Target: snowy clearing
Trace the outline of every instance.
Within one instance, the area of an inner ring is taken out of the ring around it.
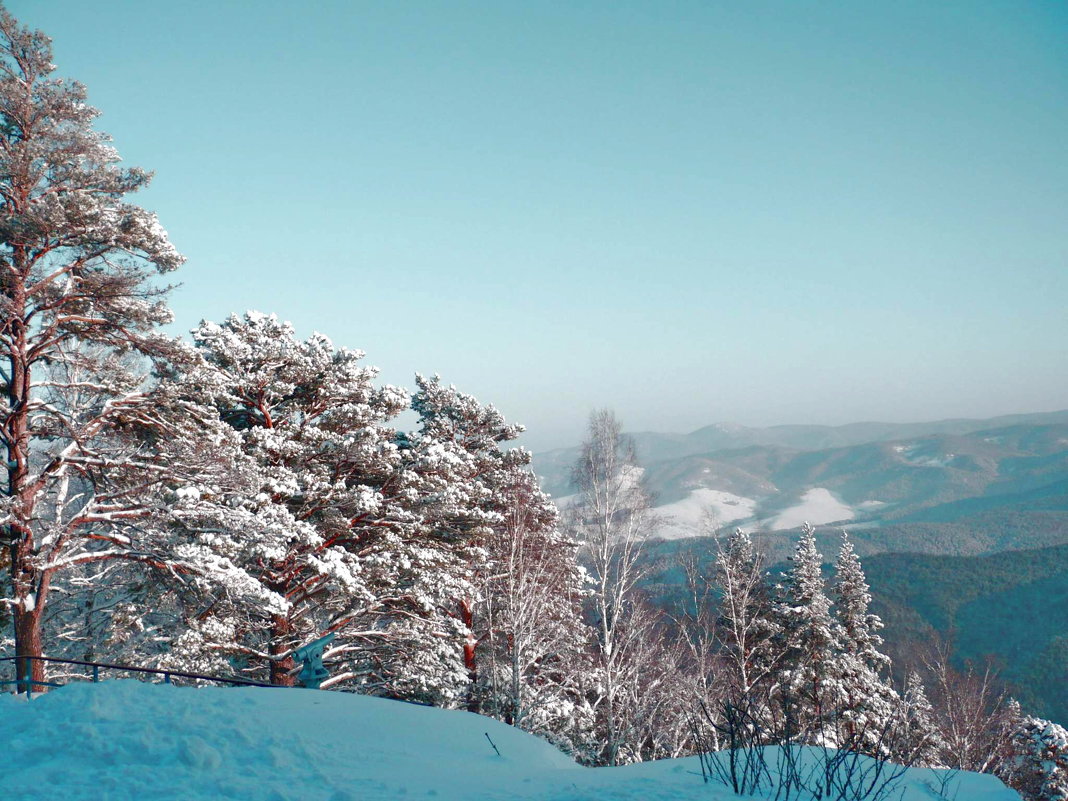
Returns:
[[[705,488],[691,490],[687,498],[655,508],[654,512],[660,520],[654,535],[667,539],[687,538],[707,534],[708,522],[717,529],[736,521],[749,519],[753,516],[756,504],[755,500],[723,491]]]
[[[67,686],[30,702],[7,695],[0,697],[0,735],[7,746],[4,798],[22,801],[79,801],[261,799],[269,801],[367,801],[419,797],[445,801],[508,800],[569,801],[629,799],[636,801],[725,801],[736,798],[721,784],[703,784],[697,758],[667,760],[618,768],[582,768],[544,741],[485,717],[362,696],[310,690],[190,688],[117,681]],[[1018,801],[1019,796],[990,775],[962,774],[956,777],[955,796],[963,801]],[[904,801],[930,801],[936,772],[915,769],[906,775]],[[497,757],[487,735],[501,752]]]
[[[813,488],[804,493],[798,504],[783,511],[766,523],[766,528],[773,531],[795,528],[806,522],[816,525],[820,525],[853,519],[854,513],[850,507],[839,500],[826,488]]]
[[[929,453],[931,446],[925,443],[909,446],[897,445],[892,448],[904,463],[913,466],[943,468],[950,466],[956,457],[955,453]]]

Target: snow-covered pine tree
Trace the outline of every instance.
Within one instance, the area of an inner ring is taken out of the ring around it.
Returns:
[[[202,322],[192,333],[201,361],[193,364],[179,377],[190,394],[202,394],[240,439],[248,495],[233,504],[247,516],[244,528],[201,533],[199,545],[242,567],[282,602],[249,608],[228,595],[219,596],[175,644],[173,659],[195,659],[202,650],[232,655],[251,668],[264,667],[272,684],[293,684],[291,649],[330,630],[339,634],[337,654],[379,650],[388,636],[377,623],[389,607],[412,605],[397,596],[400,584],[391,568],[383,568],[395,555],[391,540],[411,522],[407,511],[398,511],[401,460],[390,423],[407,405],[407,393],[392,387],[375,388],[376,369],[362,365],[363,353],[335,347],[319,333],[299,341],[291,325],[273,316],[251,311],[242,317],[232,316],[221,324]]]
[[[783,653],[778,669],[779,699],[787,715],[788,734],[795,734],[807,741],[834,745],[837,740],[834,723],[840,671],[841,635],[840,628],[831,613],[832,602],[826,593],[821,568],[823,559],[816,547],[813,527],[806,522],[780,589],[781,594],[778,610],[781,629],[777,637]]]
[[[526,449],[505,447],[523,431],[522,426],[508,423],[500,412],[434,377],[417,376],[412,406],[421,420],[418,430],[405,438],[403,452],[408,483],[418,494],[416,506],[427,554],[433,554],[451,578],[426,596],[437,612],[411,631],[414,654],[435,653],[439,672],[435,703],[450,703],[463,699],[469,709],[492,714],[527,729],[548,732],[569,748],[580,749],[590,727],[582,722],[590,717],[575,689],[575,674],[583,663],[586,631],[578,605],[586,578],[575,559],[576,544],[557,530],[557,510],[539,488]],[[431,662],[411,656],[408,671],[432,675]],[[467,680],[460,685],[455,679],[462,674]]]
[[[45,633],[51,655],[139,664],[159,662],[176,636],[189,637],[189,622],[197,628],[199,613],[224,598],[251,608],[283,609],[286,602],[217,547],[220,538],[264,527],[245,501],[255,492],[236,433],[169,376],[179,358],[196,361],[196,354],[176,344],[163,377],[157,377],[138,413],[123,419],[121,427],[92,444],[96,462],[83,461],[62,496],[78,502],[89,495],[124,500],[124,513],[63,545],[62,569],[55,574]],[[197,662],[172,665],[200,672],[231,673],[234,667],[214,653]],[[56,507],[49,516],[50,523],[62,522],[67,511]]]
[[[877,632],[883,627],[881,618],[869,612],[871,595],[862,567],[847,533],[843,529],[841,546],[835,565],[834,591],[836,616],[839,624],[841,653],[838,659],[837,694],[835,720],[840,744],[874,754],[889,748],[892,741],[904,734],[895,727],[895,716],[901,703],[897,693],[888,683],[885,677],[891,660],[878,650],[883,641]]]
[[[92,128],[98,112],[86,103],[86,89],[76,82],[54,78],[50,40],[41,33],[26,29],[0,8],[0,361],[0,441],[5,451],[6,488],[0,504],[0,520],[10,552],[11,608],[19,653],[39,657],[45,648],[41,624],[52,592],[64,571],[106,561],[135,561],[186,572],[194,569],[175,554],[159,526],[137,523],[164,511],[162,488],[181,484],[186,470],[210,470],[225,457],[226,445],[206,417],[199,426],[193,406],[184,402],[166,409],[171,399],[152,391],[145,359],[164,360],[178,348],[156,331],[171,318],[153,274],[175,270],[183,261],[154,215],[124,199],[148,184],[149,174],[137,168],[122,168],[108,137]],[[19,660],[18,673],[44,679],[44,667],[38,660]]]
[[[477,707],[480,666],[479,637],[475,620],[480,596],[478,588],[490,571],[487,542],[503,519],[503,499],[499,493],[507,483],[509,457],[501,445],[518,437],[523,426],[508,423],[500,412],[434,377],[416,376],[417,390],[412,399],[412,408],[419,416],[419,429],[405,437],[402,447],[407,486],[414,495],[413,512],[417,518],[418,546],[411,554],[412,563],[421,565],[423,579],[418,585],[418,597],[426,615],[407,621],[410,648],[396,654],[392,667],[398,687],[408,687],[422,699],[445,706],[465,701],[470,708]],[[520,451],[511,458],[513,464],[530,458]]]

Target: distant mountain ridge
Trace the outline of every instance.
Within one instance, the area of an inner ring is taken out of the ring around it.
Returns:
[[[1050,412],[1006,415],[983,419],[958,418],[914,423],[859,422],[838,426],[789,424],[760,428],[727,423],[709,425],[686,434],[639,432],[630,434],[636,444],[640,458],[644,464],[723,450],[740,449],[756,446],[774,446],[796,450],[814,451],[941,434],[966,434],[988,429],[1025,425],[1068,424],[1068,410]],[[567,495],[568,491],[570,470],[578,456],[579,446],[574,446],[535,454],[535,465],[545,484],[546,489],[553,494]]]
[[[761,429],[722,425],[706,427],[687,435],[641,433],[633,435],[663,522],[656,535],[671,538],[697,536],[707,530],[700,517],[710,512],[713,526],[740,525],[751,530],[786,531],[807,520],[816,524],[845,523],[858,527],[914,523],[950,523],[980,514],[1047,511],[1068,513],[1068,411],[1004,416],[983,420],[948,420],[913,424],[861,423],[842,426],[779,426]],[[576,447],[534,456],[546,490],[559,497],[570,494],[570,467],[579,452]]]

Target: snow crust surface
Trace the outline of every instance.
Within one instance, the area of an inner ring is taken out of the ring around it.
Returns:
[[[13,801],[81,801],[261,799],[268,801],[365,801],[422,798],[450,801],[498,800],[583,801],[626,799],[649,801],[723,801],[736,798],[721,784],[703,784],[697,758],[660,761],[618,768],[583,768],[546,742],[488,718],[357,695],[311,690],[248,688],[185,688],[125,681],[70,685],[30,701],[0,696],[0,733],[6,752],[3,798]],[[956,797],[964,801],[1016,801],[1019,797],[992,776],[961,774],[956,778]],[[902,801],[930,801],[932,772],[910,770]],[[495,754],[486,734],[501,752]]]

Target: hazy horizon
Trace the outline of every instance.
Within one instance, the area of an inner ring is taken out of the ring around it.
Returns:
[[[364,350],[387,382],[411,386],[413,372],[435,373],[529,427],[523,443],[537,452],[580,442],[591,408],[613,407],[627,430],[688,432],[717,422],[756,426],[981,418],[1068,408],[1068,138],[1068,6],[1057,4],[831,2],[812,7],[785,2],[402,3],[193,2],[172,4],[14,0],[5,4],[20,21],[53,37],[57,75],[82,81],[125,162],[156,171],[154,185],[134,201],[154,210],[188,262],[176,275],[174,333],[251,308],[279,314],[306,336],[317,329],[339,345]]]
[[[854,425],[915,425],[932,424],[957,420],[973,420],[978,421],[993,420],[997,418],[1068,413],[1068,407],[1001,413],[990,415],[889,420],[885,419],[878,420],[872,419],[852,420],[840,423],[800,422],[790,421],[757,425],[751,425],[728,420],[718,420],[682,430],[664,428],[654,429],[640,429],[629,426],[624,426],[626,434],[633,435],[649,434],[686,436],[706,428],[717,426],[739,426],[743,428],[760,429],[801,426],[837,428]],[[584,434],[581,431],[574,441],[537,449],[542,454],[552,451],[569,449],[580,444]]]

